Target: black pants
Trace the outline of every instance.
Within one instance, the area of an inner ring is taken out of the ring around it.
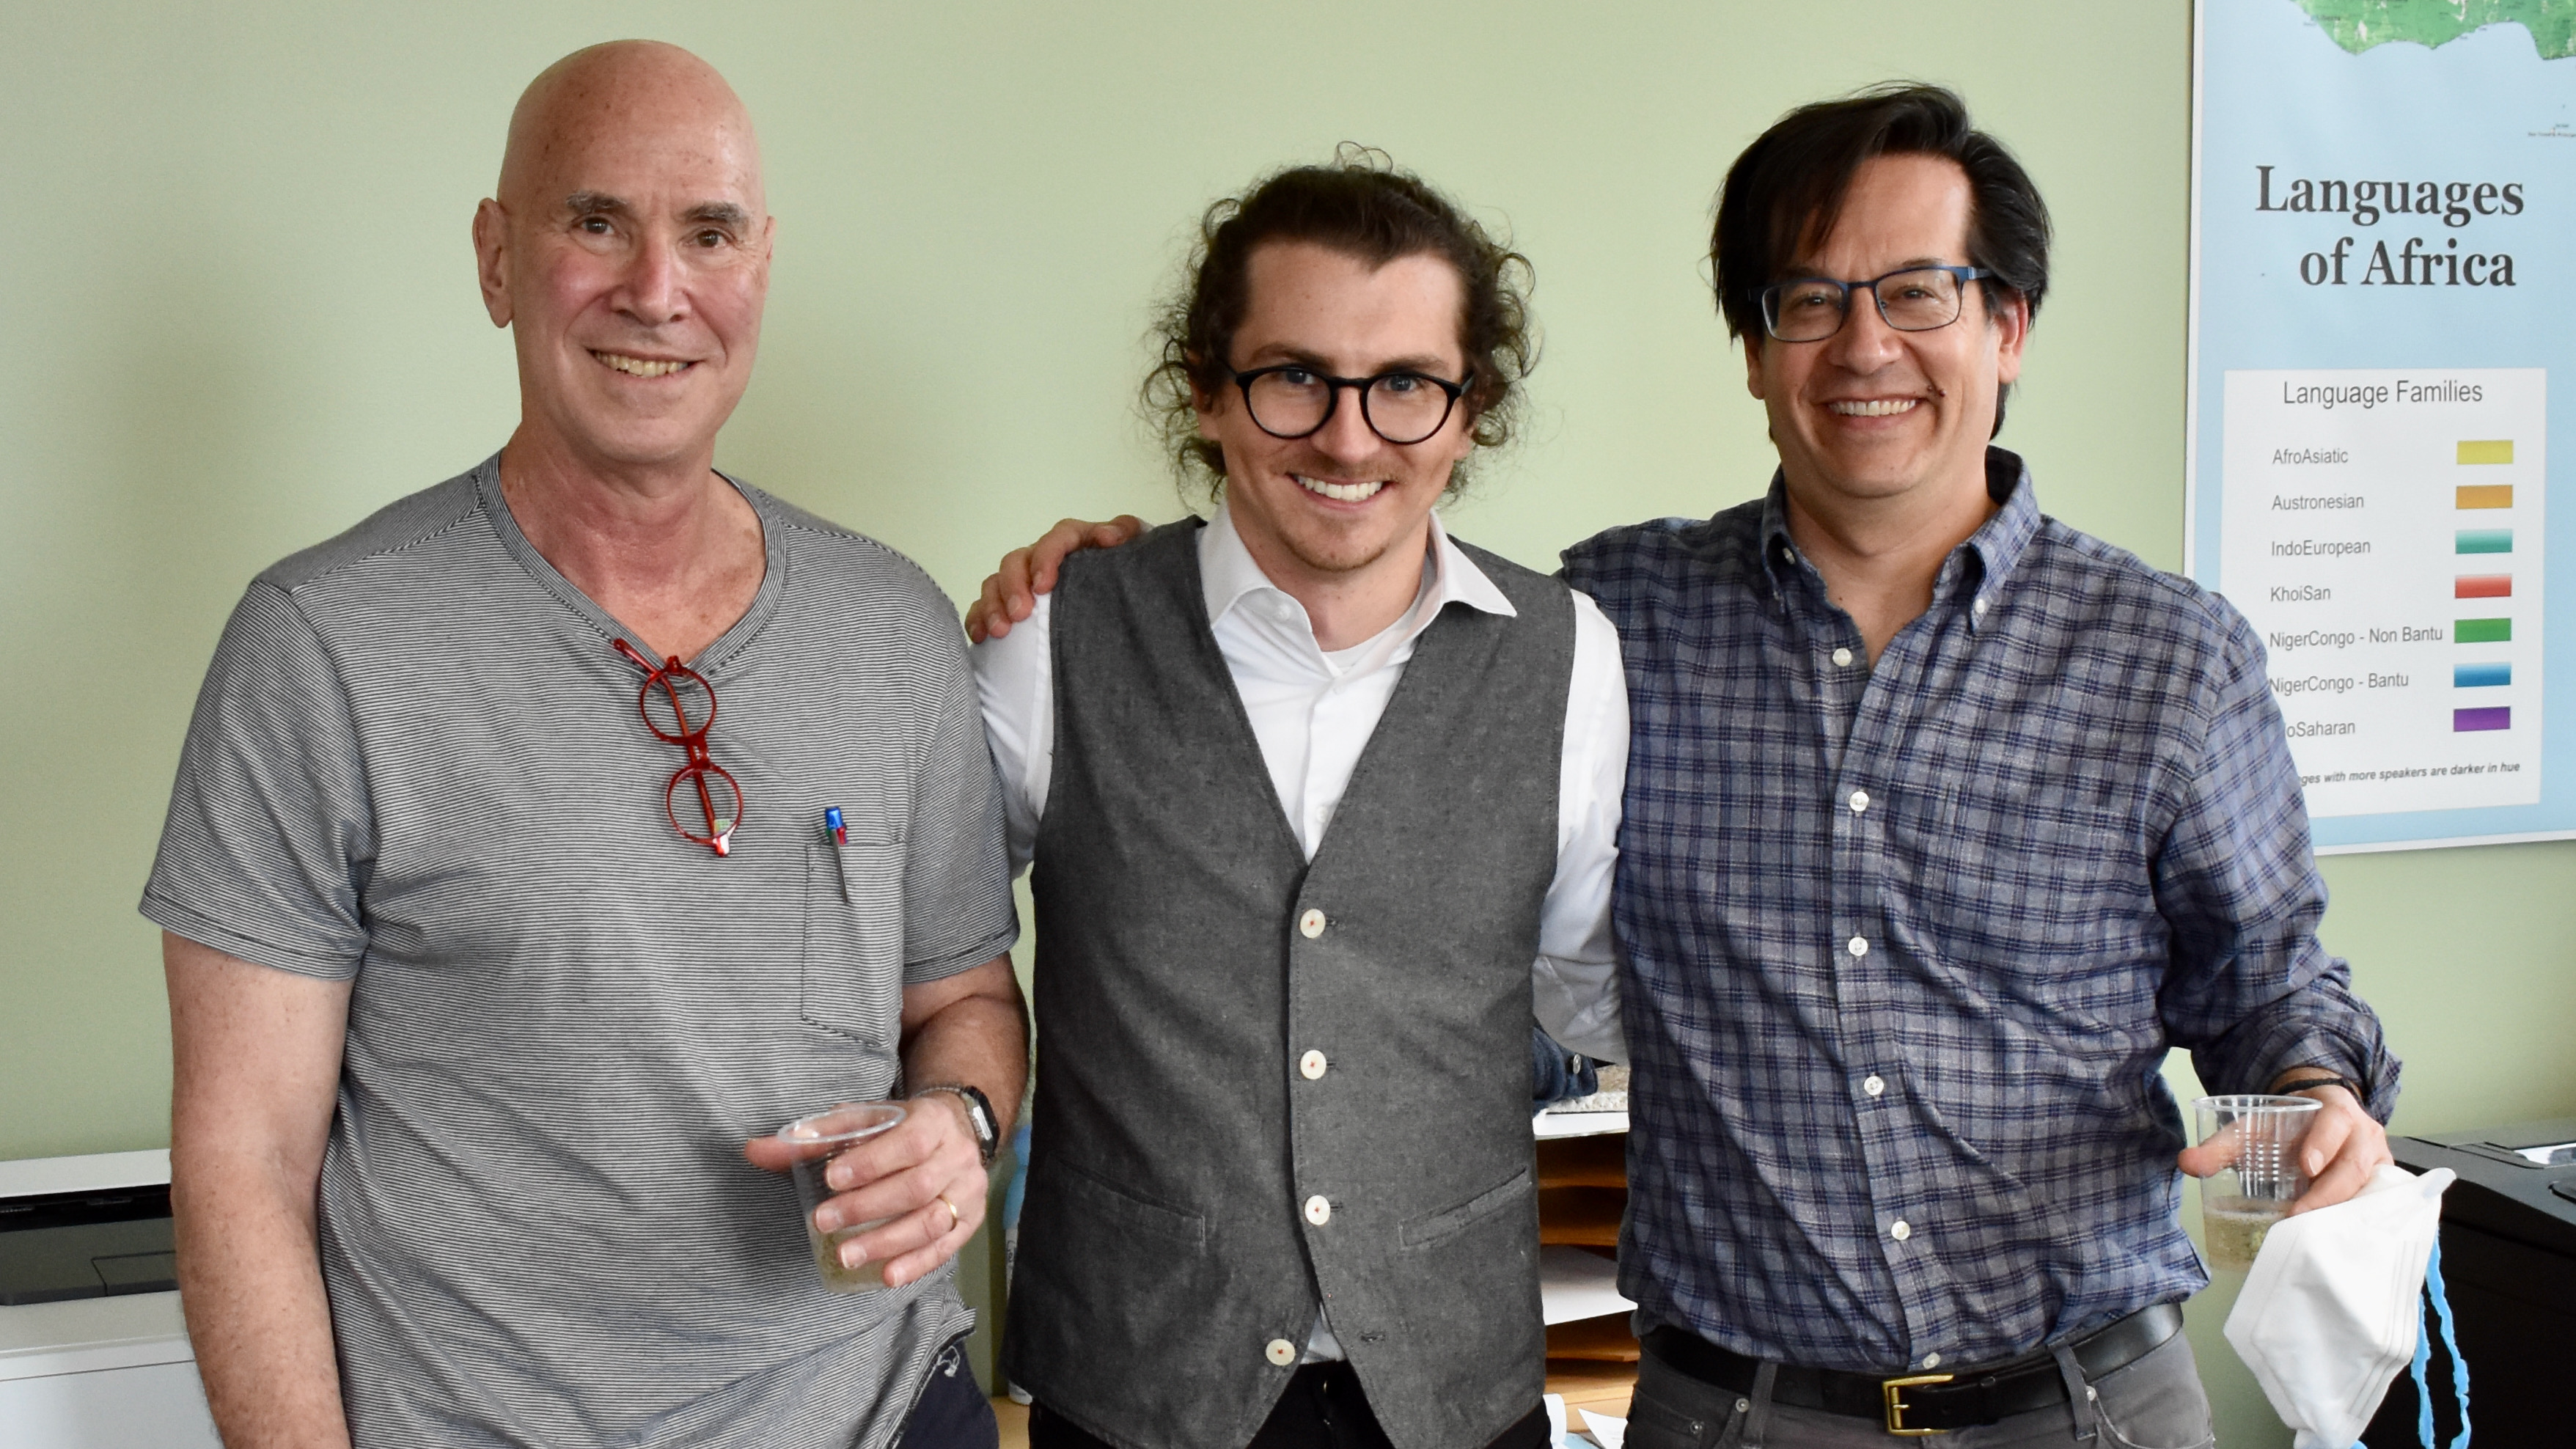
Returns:
[[[998,1449],[999,1426],[990,1400],[985,1396],[965,1358],[963,1340],[946,1345],[931,1367],[929,1379],[904,1429],[897,1449]]]
[[[1393,1449],[1367,1402],[1357,1374],[1344,1361],[1306,1364],[1296,1374],[1247,1449]],[[1105,1442],[1054,1414],[1041,1403],[1033,1406],[1029,1422],[1029,1449],[1111,1449]],[[1488,1449],[1543,1449],[1548,1442],[1548,1420],[1542,1404],[1493,1440]]]

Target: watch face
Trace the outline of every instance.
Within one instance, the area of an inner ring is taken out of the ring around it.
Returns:
[[[956,1097],[965,1107],[971,1130],[977,1141],[980,1152],[989,1163],[999,1146],[998,1131],[987,1102],[980,1090],[963,1085],[930,1087],[924,1090],[941,1092]]]

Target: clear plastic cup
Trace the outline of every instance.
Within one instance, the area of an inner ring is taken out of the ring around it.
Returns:
[[[788,1123],[775,1138],[798,1152],[791,1169],[813,1258],[827,1290],[845,1294],[883,1289],[883,1262],[872,1259],[855,1268],[843,1267],[839,1254],[841,1242],[893,1219],[880,1219],[851,1225],[827,1235],[815,1228],[815,1211],[836,1192],[824,1180],[829,1161],[848,1148],[893,1128],[905,1119],[907,1107],[901,1102],[882,1101],[845,1104]]]
[[[2246,1094],[2199,1098],[2194,1105],[2201,1144],[2225,1143],[2230,1149],[2228,1165],[2201,1182],[2206,1259],[2211,1267],[2233,1271],[2249,1270],[2269,1228],[2310,1185],[2299,1151],[2321,1102],[2309,1097]]]

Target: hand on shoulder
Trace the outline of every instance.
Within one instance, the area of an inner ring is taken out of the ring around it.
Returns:
[[[998,571],[985,580],[979,597],[969,605],[965,620],[968,637],[977,643],[1006,636],[1015,623],[1026,620],[1034,609],[1036,596],[1052,591],[1063,559],[1080,549],[1117,546],[1144,534],[1149,526],[1134,515],[1123,515],[1106,523],[1064,518],[1031,546],[1010,550],[1001,561]]]

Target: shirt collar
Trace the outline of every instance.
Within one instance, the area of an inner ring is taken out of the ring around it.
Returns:
[[[1429,517],[1428,575],[1407,617],[1407,634],[1416,633],[1452,601],[1489,613],[1509,617],[1518,611],[1484,572],[1451,540],[1436,512]],[[1211,624],[1216,622],[1248,595],[1264,590],[1284,595],[1255,562],[1231,520],[1230,510],[1222,501],[1198,543],[1203,596]]]
[[[2000,508],[1946,559],[1935,583],[1935,598],[1967,599],[1982,594],[2006,578],[2037,531],[2041,519],[2027,466],[2019,454],[1989,445],[1984,460],[1988,495]],[[1798,554],[1786,522],[1785,474],[1776,469],[1761,515],[1762,562],[1776,596],[1795,571],[1812,567]]]

